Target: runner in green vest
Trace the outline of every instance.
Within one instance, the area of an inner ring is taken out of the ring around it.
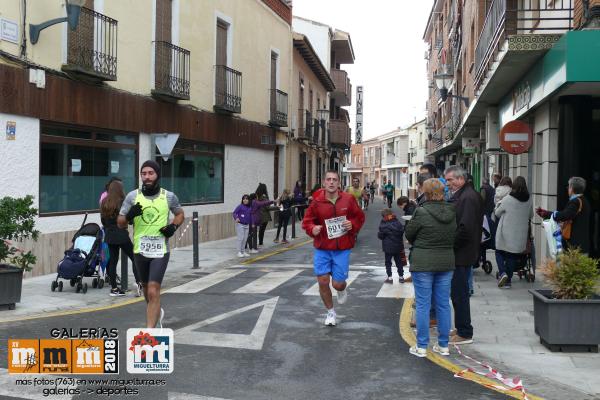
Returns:
[[[129,224],[133,224],[134,236],[134,256],[147,305],[147,328],[162,327],[164,312],[160,305],[160,289],[169,259],[168,239],[172,236],[184,220],[184,212],[176,195],[160,187],[160,167],[155,161],[149,160],[142,164],[140,175],[143,184],[141,188],[128,193],[124,201],[118,217],[118,225],[124,228]],[[169,212],[174,213],[174,220],[169,224]]]

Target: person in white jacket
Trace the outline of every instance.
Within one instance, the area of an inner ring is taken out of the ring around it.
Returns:
[[[510,177],[506,176],[501,179],[499,184],[495,191],[494,202],[495,206],[497,207],[498,205],[502,200],[504,198],[512,191],[512,181]]]
[[[499,204],[494,212],[499,221],[496,233],[496,256],[499,272],[498,287],[510,288],[513,273],[517,266],[519,259],[526,250],[529,237],[529,233],[530,221],[533,217],[533,209],[532,200],[527,188],[526,182],[523,177],[518,176],[513,183],[511,192]]]

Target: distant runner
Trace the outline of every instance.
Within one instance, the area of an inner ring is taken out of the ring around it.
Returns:
[[[314,238],[314,272],[317,277],[321,298],[328,312],[324,323],[328,326],[336,326],[336,315],[333,305],[332,293],[329,285],[331,280],[332,285],[337,292],[339,304],[344,304],[347,299],[346,281],[348,277],[350,255],[358,234],[365,220],[365,216],[358,204],[352,196],[339,190],[340,182],[339,174],[335,171],[329,171],[325,174],[324,183],[324,188],[315,192],[313,200],[306,211],[302,226],[308,235]]]

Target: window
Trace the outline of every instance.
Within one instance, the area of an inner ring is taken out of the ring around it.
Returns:
[[[183,139],[179,139],[173,150],[173,156],[166,162],[160,156],[155,159],[161,166],[161,186],[177,195],[181,204],[223,203],[224,193],[223,188],[224,174],[223,161],[224,147],[220,145],[210,145]]]
[[[137,187],[137,136],[126,133],[104,131],[100,132],[85,128],[42,124],[41,129],[40,194],[40,214],[92,211],[98,210],[98,199],[110,177],[115,176],[122,178],[126,192]]]

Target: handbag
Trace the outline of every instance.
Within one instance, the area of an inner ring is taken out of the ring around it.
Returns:
[[[570,240],[571,238],[572,232],[572,228],[573,220],[578,214],[582,211],[583,203],[579,197],[577,199],[579,202],[579,207],[577,212],[573,218],[573,219],[566,221],[560,223],[562,237],[566,240]]]

